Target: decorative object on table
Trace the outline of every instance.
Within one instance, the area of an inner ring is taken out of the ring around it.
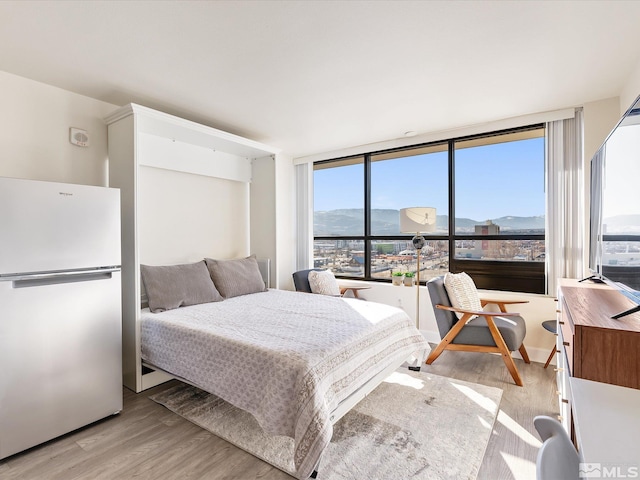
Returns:
[[[383,382],[334,425],[333,437],[319,464],[318,478],[331,479],[382,479],[409,478],[417,480],[476,479],[492,431],[502,394],[502,389],[453,379],[424,372],[411,372],[400,368]],[[279,469],[293,475],[293,440],[284,436],[269,436],[264,433],[253,416],[213,395],[179,382],[176,387],[171,387],[149,398],[170,410]],[[460,455],[460,450],[455,445],[464,445],[464,455]]]
[[[500,353],[504,362],[514,381],[519,386],[523,386],[522,380],[510,352],[518,350],[526,364],[531,362],[523,342],[526,335],[526,327],[524,319],[518,313],[507,313],[506,304],[528,303],[528,300],[480,299],[474,282],[466,273],[462,273],[436,277],[427,282],[427,286],[442,341],[431,352],[426,362],[429,365],[435,361],[444,350],[465,351],[491,353]],[[498,306],[499,312],[484,311],[483,308],[490,303]]]
[[[436,209],[432,207],[412,207],[408,208],[404,208],[400,210],[400,231],[403,233],[416,233],[412,240],[413,246],[416,251],[416,283],[418,288],[416,290],[416,326],[419,330],[419,320],[420,316],[419,312],[420,300],[420,253],[426,242],[425,238],[421,234],[435,231],[436,225]]]
[[[392,273],[392,284],[396,286],[398,286],[402,285],[404,276],[404,272],[396,272]]]
[[[404,286],[409,286],[409,287],[413,286],[414,282],[414,273],[412,272],[405,272],[403,279]]]

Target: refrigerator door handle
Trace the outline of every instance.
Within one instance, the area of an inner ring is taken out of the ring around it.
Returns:
[[[13,288],[20,288],[33,287],[65,283],[80,282],[109,279],[112,278],[112,273],[120,271],[120,267],[106,267],[87,270],[52,272],[0,276],[0,281],[12,281]]]

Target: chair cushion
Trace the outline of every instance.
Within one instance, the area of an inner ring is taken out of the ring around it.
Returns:
[[[452,343],[457,344],[462,344],[492,346],[496,346],[490,331],[485,317],[476,317],[468,322],[462,329],[455,338]],[[504,340],[509,350],[514,351],[520,348],[526,335],[526,327],[525,320],[520,316],[494,316],[494,321]]]
[[[451,303],[444,285],[444,276],[438,276],[428,281],[426,285],[428,290],[431,302],[433,306],[434,313],[441,338],[444,338],[451,328],[458,320],[454,313],[446,310],[435,308],[436,305],[441,305],[451,307]]]
[[[309,272],[314,271],[318,271],[322,269],[309,269],[297,271],[292,274],[295,290],[299,292],[312,293],[308,278]]]
[[[466,310],[479,311],[483,310],[479,296],[475,284],[470,276],[464,272],[456,274],[447,273],[444,278],[444,284],[451,303],[454,308],[458,308]],[[464,314],[456,313],[457,317],[461,318]]]
[[[308,273],[309,282],[312,293],[335,296],[340,296],[340,289],[333,273],[331,270],[317,271],[313,270]]]

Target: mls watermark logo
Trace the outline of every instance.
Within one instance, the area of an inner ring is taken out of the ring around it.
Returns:
[[[622,465],[598,463],[579,463],[579,478],[592,478],[601,479],[605,478],[614,479],[627,479],[640,478],[640,468],[636,465]]]

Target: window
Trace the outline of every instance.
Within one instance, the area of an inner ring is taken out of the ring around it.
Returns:
[[[411,244],[412,235],[400,232],[399,209],[408,207],[421,206],[436,208],[436,230],[425,235],[427,242],[420,255],[420,279],[424,281],[449,271],[470,273],[479,288],[511,290],[543,293],[545,249],[544,127],[537,126],[393,150],[314,163],[314,263],[316,267],[329,267],[339,276],[389,282],[393,271],[416,271],[416,253]]]

